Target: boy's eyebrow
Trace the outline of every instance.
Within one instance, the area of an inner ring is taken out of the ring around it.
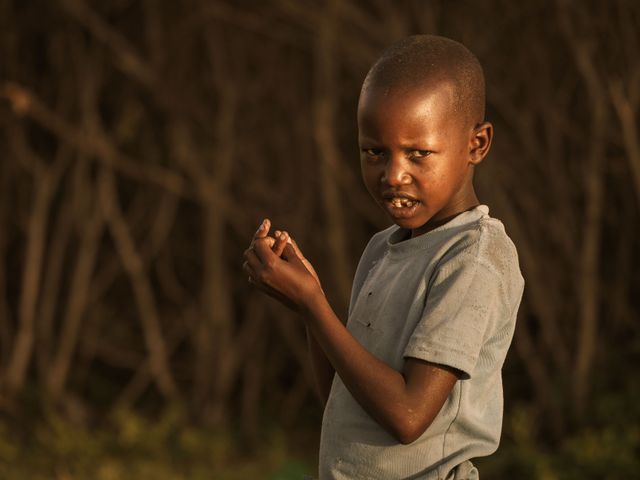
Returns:
[[[360,145],[364,144],[373,145],[378,145],[382,143],[376,139],[366,136],[358,136],[358,144]]]
[[[421,140],[419,141],[415,141],[401,144],[400,146],[402,149],[425,150],[433,143],[427,140]]]
[[[400,144],[400,148],[404,150],[428,150],[431,145],[432,147],[433,142],[426,139],[420,140],[411,140]],[[381,142],[373,138],[369,137],[359,137],[358,141],[360,145],[365,144],[376,146],[382,146],[384,142]]]

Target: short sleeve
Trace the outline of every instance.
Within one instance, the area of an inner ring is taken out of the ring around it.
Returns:
[[[493,328],[500,314],[501,296],[500,276],[490,268],[468,254],[451,260],[436,270],[427,294],[424,311],[409,340],[403,355],[452,367],[461,371],[466,379],[471,377],[489,330]]]

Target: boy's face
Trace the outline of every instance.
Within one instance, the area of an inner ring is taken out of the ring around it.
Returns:
[[[362,92],[358,108],[359,143],[361,154],[361,169],[364,182],[370,193],[397,225],[411,230],[413,238],[432,229],[452,216],[478,204],[472,184],[473,165],[479,163],[487,152],[491,141],[491,125],[486,123],[478,127],[469,126],[462,115],[453,108],[452,87],[442,82],[433,86],[399,93],[384,93],[383,88],[374,86]]]

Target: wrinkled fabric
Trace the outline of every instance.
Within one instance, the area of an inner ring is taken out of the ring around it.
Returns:
[[[461,374],[440,412],[426,431],[412,444],[402,445],[363,410],[336,374],[323,417],[319,462],[320,480],[340,479],[393,479],[476,480],[480,475],[469,459],[490,454],[497,449],[501,433],[503,406],[501,369],[513,335],[516,317],[524,286],[516,250],[500,221],[490,217],[487,205],[480,205],[458,215],[444,225],[415,238],[408,238],[410,232],[395,225],[373,236],[362,255],[354,278],[347,328],[365,348],[392,368],[401,371],[406,357],[412,357],[456,368]]]

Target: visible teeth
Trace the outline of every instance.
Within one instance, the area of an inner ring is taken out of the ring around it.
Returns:
[[[389,201],[394,207],[399,208],[406,207],[410,207],[414,206],[417,202],[406,198],[393,198]]]

